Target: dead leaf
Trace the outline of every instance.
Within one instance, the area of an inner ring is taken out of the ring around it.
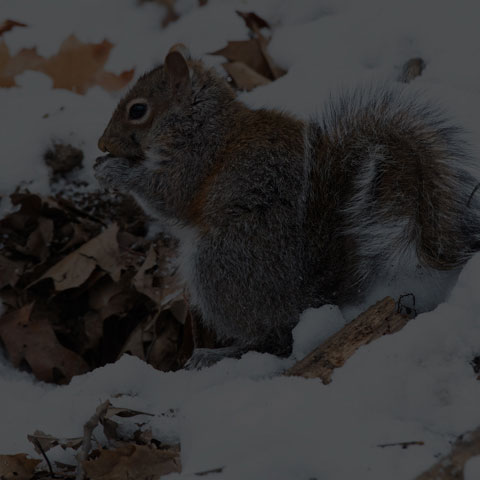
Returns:
[[[155,323],[155,338],[149,348],[146,359],[149,364],[162,371],[171,371],[176,365],[180,334],[181,324],[176,320],[171,312],[167,310],[160,313],[158,318]]]
[[[144,445],[148,445],[152,444],[153,436],[152,430],[150,428],[144,429],[146,430],[139,429],[134,432],[134,436],[133,437],[136,443],[139,444]]]
[[[211,53],[213,55],[220,55],[225,57],[231,62],[241,62],[257,73],[267,78],[271,79],[271,72],[263,54],[257,39],[249,39],[251,40],[235,41],[229,41],[226,47]]]
[[[17,246],[17,251],[24,254],[38,258],[42,263],[49,257],[49,249],[54,233],[54,225],[52,220],[44,217],[38,217],[38,226],[28,237],[25,247]]]
[[[109,277],[105,277],[96,287],[97,288],[89,290],[89,304],[95,311],[99,313],[102,321],[110,316],[122,313],[128,310],[131,295],[129,294],[130,284],[130,280],[127,278],[123,278],[116,282]]]
[[[110,446],[114,446],[118,444],[116,443],[123,440],[123,439],[118,430],[119,424],[113,420],[104,417],[100,420],[103,430],[104,434],[108,441]]]
[[[242,12],[237,10],[236,12],[239,16],[243,18],[247,26],[252,32],[257,33],[263,28],[271,29],[271,28],[268,22],[253,12]]]
[[[14,20],[8,19],[0,23],[0,36],[1,36],[5,33],[11,30],[15,27],[27,27],[27,25],[23,23]]]
[[[269,84],[272,81],[258,73],[254,70],[242,62],[227,62],[222,65],[226,71],[230,76],[239,90],[243,90],[250,91],[257,87]]]
[[[107,410],[105,414],[105,418],[110,418],[114,416],[118,416],[124,418],[129,418],[135,416],[142,415],[153,416],[155,415],[150,413],[139,411],[133,410],[128,408],[116,407],[110,405]]]
[[[61,233],[64,238],[70,238],[60,250],[60,252],[64,252],[87,242],[91,238],[92,234],[91,229],[87,229],[84,223],[76,223],[72,222],[67,224],[62,228]]]
[[[89,370],[86,362],[78,355],[62,346],[59,342],[44,312],[34,312],[34,303],[0,317],[0,337],[4,345],[10,360],[17,368],[27,364],[35,376],[39,379],[47,382],[66,383],[75,375],[84,373]]]
[[[136,289],[138,291],[146,295],[156,303],[161,305],[162,297],[162,290],[160,285],[154,286],[154,279],[152,274],[148,274],[149,270],[157,266],[157,254],[153,244],[151,244],[144,261],[133,278],[132,283]]]
[[[114,45],[106,40],[98,44],[85,44],[79,41],[74,35],[70,35],[61,45],[58,53],[46,60],[34,70],[44,72],[54,80],[53,87],[71,90],[77,93],[84,93],[91,87],[95,85],[101,86],[107,90],[117,90],[123,88],[133,77],[133,69],[118,76],[105,72],[103,68]]]
[[[266,62],[273,78],[275,80],[285,75],[286,71],[280,67],[276,65],[269,53],[267,48],[270,40],[259,34],[258,39],[259,47]]]
[[[13,321],[0,336],[6,335],[14,364],[40,375],[48,375],[49,381],[67,381],[70,374],[55,364],[51,346],[65,346],[75,358],[82,358],[91,369],[116,360],[121,352],[126,351],[148,361],[155,367],[163,370],[176,369],[182,366],[192,350],[192,335],[184,332],[191,328],[183,326],[189,313],[183,282],[178,275],[174,259],[176,252],[172,241],[159,235],[154,242],[145,238],[145,217],[141,217],[128,198],[96,194],[83,197],[80,204],[77,197],[59,195],[54,198],[25,193],[11,195],[11,202],[20,208],[0,221],[0,234],[2,241],[0,256],[0,296],[9,313],[20,315],[24,312],[26,326],[22,327]],[[30,365],[31,338],[37,327],[43,329],[37,337],[37,351],[43,344],[47,352],[40,354],[40,365]],[[101,233],[102,223],[112,217],[121,219],[121,226],[113,225]],[[28,329],[27,342],[21,342],[20,328]],[[35,303],[30,315],[21,309]],[[10,318],[6,316],[0,320],[1,325]],[[113,427],[112,439],[116,435]],[[45,304],[48,298],[48,310]]]
[[[119,259],[119,252],[116,237],[118,230],[117,224],[113,224],[103,232],[64,258],[50,269],[36,281],[32,285],[50,277],[53,281],[57,292],[80,286],[88,279],[97,266],[108,273],[114,281],[118,281],[120,277],[121,267]]]
[[[183,365],[179,358],[183,326],[186,320],[188,313],[188,306],[183,298],[170,306],[170,308],[166,308],[161,311],[153,318],[148,321],[144,321],[136,327],[128,338],[119,354],[119,357],[126,353],[136,356],[141,359],[146,361],[155,368],[162,371],[170,371],[178,368]]]
[[[180,453],[178,448],[162,449],[144,445],[137,445],[129,444],[113,450],[101,450],[96,458],[88,460],[83,462],[84,469],[87,476],[93,480],[123,480],[126,478],[134,478],[137,480],[153,480],[160,479],[161,475],[166,475],[173,472],[181,472]]]
[[[124,344],[117,357],[118,359],[126,353],[136,357],[142,360],[146,361],[146,355],[145,346],[146,342],[145,335],[145,325],[142,323],[135,328],[130,334]],[[150,339],[149,344],[152,340]]]
[[[5,87],[7,88],[16,86],[15,80],[15,76],[27,70],[36,70],[44,58],[38,55],[35,48],[20,50],[16,55],[12,57],[5,42],[1,40],[0,45],[0,87]]]
[[[76,450],[82,445],[83,438],[60,438],[49,435],[41,431],[36,431],[32,434],[27,436],[28,440],[33,444],[37,453],[41,454],[59,445],[64,449],[69,448]],[[41,450],[39,447],[40,444]]]
[[[252,35],[252,39],[241,41],[229,41],[225,47],[212,53],[214,55],[222,55],[230,61],[222,65],[239,89],[248,91],[259,86],[264,85],[285,75],[286,71],[276,65],[268,52],[268,45],[271,39],[262,34],[262,29],[270,29],[269,23],[253,12],[243,12],[237,11],[236,13],[243,18]]]
[[[401,73],[398,78],[398,81],[405,83],[409,83],[413,81],[416,77],[421,76],[427,65],[423,59],[419,57],[415,57],[410,59],[403,65]]]
[[[26,454],[17,454],[15,455],[0,455],[0,479],[5,480],[31,480],[35,472],[37,466],[42,460],[28,458]]]
[[[2,289],[8,285],[14,287],[17,283],[19,279],[22,275],[24,271],[26,263],[21,261],[13,261],[2,255],[0,255],[0,289]]]
[[[183,298],[184,282],[169,266],[172,262],[176,254],[174,250],[167,248],[156,248],[155,243],[150,246],[144,261],[133,278],[132,283],[138,292],[142,293],[151,299],[162,309],[166,308],[174,302]]]
[[[37,54],[36,49],[22,49],[16,56],[11,56],[7,46],[4,42],[0,43],[0,87],[11,87],[16,85],[15,76],[26,70],[31,70],[43,72],[53,80],[53,88],[60,88],[67,89],[83,95],[89,88],[97,85],[109,91],[118,90],[127,85],[133,79],[134,69],[125,71],[118,75],[105,71],[104,67],[114,45],[107,40],[97,44],[80,42],[74,35],[70,35],[61,45],[57,54],[49,58],[45,58]]]

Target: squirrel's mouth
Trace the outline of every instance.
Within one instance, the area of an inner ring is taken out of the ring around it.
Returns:
[[[110,158],[113,158],[114,156],[110,154],[105,155],[101,156],[100,156],[96,158],[94,166],[97,166],[101,164]]]

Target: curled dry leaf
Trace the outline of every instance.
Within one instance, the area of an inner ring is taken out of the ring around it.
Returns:
[[[105,414],[105,418],[110,418],[114,416],[118,416],[124,418],[128,418],[140,415],[154,416],[153,414],[145,412],[133,410],[128,408],[117,407],[110,405],[107,410]]]
[[[6,351],[11,362],[17,367],[23,367],[27,365],[38,379],[48,382],[67,383],[73,376],[87,372],[89,367],[81,357],[61,345],[58,340],[47,317],[44,312],[35,311],[33,303],[0,317],[0,338],[5,346]]]
[[[32,285],[42,280],[49,278],[53,280],[55,288],[57,292],[77,287],[85,283],[97,266],[109,274],[115,281],[119,280],[121,271],[120,258],[116,237],[118,230],[118,226],[113,224],[100,234],[64,258],[50,269],[36,281]]]
[[[88,477],[94,480],[123,480],[126,478],[134,478],[137,480],[155,480],[159,479],[164,475],[175,472],[181,472],[180,453],[179,448],[174,447],[167,449],[160,449],[150,446],[128,444],[113,450],[100,450],[96,458],[87,460],[83,462],[84,470]]]
[[[31,480],[35,472],[37,465],[42,462],[37,459],[30,459],[24,454],[17,454],[15,455],[0,455],[0,479],[5,480]]]
[[[100,86],[109,91],[119,90],[128,84],[133,78],[134,70],[123,71],[119,75],[103,70],[113,45],[107,40],[97,44],[80,42],[74,35],[70,35],[60,46],[58,53],[49,58],[44,58],[37,53],[35,48],[31,49],[22,49],[12,57],[7,46],[4,42],[0,43],[0,87],[11,87],[16,85],[15,76],[27,70],[38,71],[47,74],[53,81],[53,87],[67,89],[83,95],[88,89],[96,85]]]
[[[36,452],[40,454],[49,450],[57,446],[61,446],[63,449],[70,448],[77,450],[82,443],[83,438],[60,438],[49,435],[41,431],[36,431],[32,434],[27,436],[28,440],[33,444]],[[41,448],[40,450],[39,445]]]

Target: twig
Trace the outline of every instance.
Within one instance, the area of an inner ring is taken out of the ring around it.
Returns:
[[[408,321],[408,317],[396,312],[396,303],[391,297],[386,297],[360,315],[348,324],[288,370],[285,374],[289,376],[301,376],[307,378],[320,378],[324,384],[330,383],[334,369],[343,366],[348,359],[362,346],[384,335],[398,332]]]
[[[426,444],[422,441],[410,441],[406,442],[400,442],[394,443],[380,444],[376,446],[380,448],[385,448],[390,447],[399,446],[403,449],[407,449],[409,446],[413,446],[415,445],[422,446]]]
[[[97,407],[95,414],[84,424],[84,434],[82,444],[76,457],[78,462],[75,480],[82,480],[85,478],[85,474],[83,466],[83,462],[86,460],[91,449],[91,440],[93,431],[104,417],[107,411],[110,406],[110,402],[107,400]]]
[[[53,471],[52,466],[41,444],[37,438],[34,438],[33,441],[40,451],[46,462],[50,473],[50,477],[55,479],[55,475]]]
[[[216,468],[204,471],[198,472],[195,473],[196,476],[204,476],[208,475],[212,473],[222,473],[224,469],[224,467],[220,467]]]
[[[428,470],[416,477],[416,480],[464,480],[464,468],[467,461],[471,458],[480,454],[480,426],[477,429],[460,436],[455,443],[450,453],[441,459]]]

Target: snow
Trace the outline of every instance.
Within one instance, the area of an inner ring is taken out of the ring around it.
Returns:
[[[317,309],[311,308],[304,311],[297,326],[293,330],[294,345],[292,353],[295,358],[303,358],[317,346],[326,340],[343,326],[346,322],[339,308],[333,305],[325,305]]]
[[[83,425],[101,401],[110,397],[115,405],[156,414],[143,419],[160,440],[181,442],[183,471],[168,478],[196,478],[195,472],[225,467],[215,478],[232,480],[254,478],[339,480],[343,478],[394,479],[413,478],[448,452],[455,437],[480,425],[480,385],[469,363],[480,351],[480,300],[478,293],[480,254],[466,265],[450,295],[433,312],[422,314],[395,335],[384,337],[360,349],[333,377],[333,382],[325,387],[320,381],[284,377],[279,374],[295,361],[251,352],[239,360],[228,359],[200,372],[160,373],[133,357],[124,356],[118,362],[74,379],[69,386],[48,386],[14,370],[0,358],[0,454],[26,452],[36,456],[25,436],[37,430],[63,437],[81,436]],[[52,0],[47,8],[35,0],[2,0],[1,17],[24,21],[30,27],[13,29],[2,37],[13,53],[24,47],[36,46],[42,56],[55,53],[63,39],[73,33],[82,41],[98,42],[106,38],[116,45],[105,68],[116,72],[135,67],[137,75],[161,61],[171,44],[181,41],[210,65],[219,65],[223,59],[206,55],[231,41],[249,38],[243,22],[233,11],[255,11],[274,26],[270,53],[289,73],[271,84],[240,96],[248,105],[277,107],[306,118],[318,111],[332,90],[356,84],[395,80],[404,61],[419,55],[428,63],[425,72],[411,86],[440,101],[468,131],[474,155],[480,154],[480,82],[478,4],[467,0],[455,2],[429,0],[381,1],[210,0],[206,7],[198,8],[195,1],[179,0],[180,20],[159,31],[162,9],[150,3],[138,8],[135,0],[82,0]],[[20,88],[1,89],[0,195],[7,195],[20,184],[45,195],[50,191],[48,175],[41,156],[56,141],[66,141],[84,150],[86,160],[80,178],[96,189],[91,167],[97,153],[96,142],[121,94],[93,88],[84,96],[51,88],[51,81],[41,73],[26,72],[17,79]],[[306,311],[294,332],[294,354],[298,359],[346,323],[343,314],[334,306]],[[480,479],[478,456],[466,464],[465,480]],[[55,449],[50,458],[72,462],[73,452]],[[405,449],[378,445],[408,441],[425,442]],[[1,215],[11,208],[7,198],[0,203]],[[124,428],[133,430],[136,416]]]
[[[478,480],[480,477],[480,456],[476,456],[471,459],[466,463],[465,468],[464,474],[465,480]]]

